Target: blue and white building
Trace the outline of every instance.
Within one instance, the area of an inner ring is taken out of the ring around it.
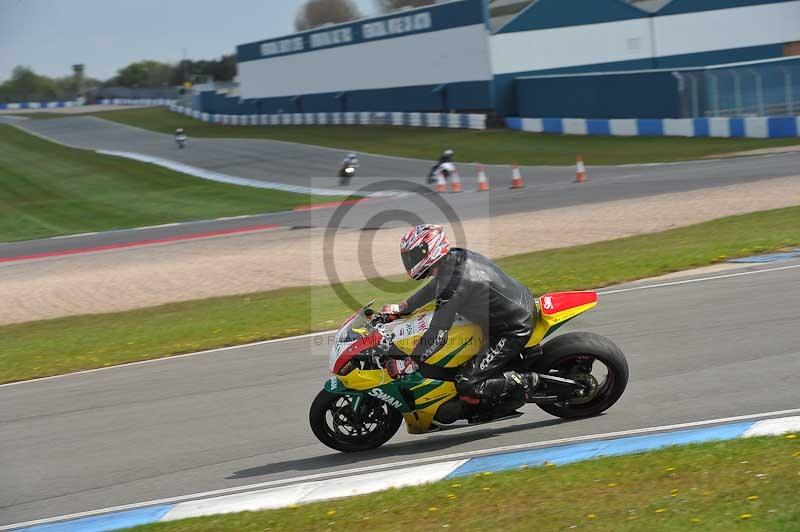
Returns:
[[[196,93],[193,107],[203,113],[238,114],[375,112],[484,112],[502,117],[667,118],[744,114],[750,98],[759,97],[763,110],[753,103],[755,114],[777,114],[767,107],[772,96],[790,103],[779,114],[793,114],[800,110],[800,0],[457,0],[237,46],[239,88],[233,91]],[[733,63],[741,65],[731,75],[707,73],[710,66]],[[759,61],[781,59],[769,73]]]

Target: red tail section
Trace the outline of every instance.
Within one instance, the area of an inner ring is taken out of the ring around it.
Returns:
[[[577,291],[573,292],[562,292],[542,295],[539,299],[540,309],[543,314],[552,315],[570,309],[597,302],[598,298],[596,293],[592,291]]]

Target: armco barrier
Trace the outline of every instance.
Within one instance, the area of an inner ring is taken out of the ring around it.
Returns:
[[[0,103],[0,110],[35,109],[45,109],[58,108],[73,107],[81,105],[81,102],[75,101],[53,101],[49,102],[29,102],[7,103]]]
[[[379,125],[466,129],[486,129],[486,115],[482,114],[422,113],[386,112],[357,112],[309,113],[233,115],[204,113],[187,107],[171,104],[169,110],[210,123],[244,126],[251,125]]]
[[[98,103],[102,105],[142,105],[165,106],[173,105],[177,100],[173,99],[158,98],[148,99],[139,98],[135,99],[114,98],[112,99],[99,99]]]
[[[668,119],[594,119],[572,118],[506,118],[506,126],[514,130],[543,133],[582,135],[645,136],[721,137],[780,138],[800,136],[800,117],[783,117],[703,118]]]

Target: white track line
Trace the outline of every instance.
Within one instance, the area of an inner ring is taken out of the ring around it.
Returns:
[[[255,342],[200,351],[134,362],[105,367],[90,369],[59,375],[55,375],[31,380],[0,384],[0,388],[40,382],[66,377],[98,372],[129,367],[158,362],[168,362],[166,361],[223,351],[227,351],[282,342],[332,334],[337,332],[337,330],[329,330],[288,337]]]
[[[206,350],[202,351],[147,360],[75,372],[4,384],[0,384],[0,388],[30,384],[62,378],[85,374],[153,363],[161,362],[218,352],[253,347],[275,343],[292,341],[307,338],[332,334],[337,330],[327,330],[294,336]],[[800,268],[800,264],[793,265],[705,277],[619,289],[597,292],[602,296],[641,290],[674,286],[757,274]]]
[[[770,272],[800,268],[800,264],[764,269],[741,272],[684,280],[661,283],[649,285],[631,287],[627,288],[598,292],[598,295],[608,295],[648,289],[658,288],[722,279]]]
[[[793,409],[690,422],[597,434],[564,438],[441,455],[402,461],[327,472],[252,484],[143,502],[84,512],[4,526],[0,526],[0,530],[8,530],[42,524],[152,506],[176,503],[190,500],[254,490],[263,488],[378,471],[416,465],[463,459],[486,455],[541,448],[573,443],[663,432],[786,415],[800,414],[800,408]]]

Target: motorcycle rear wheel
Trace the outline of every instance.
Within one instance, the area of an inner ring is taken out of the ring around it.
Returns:
[[[348,396],[331,393],[322,389],[312,403],[309,414],[309,421],[313,432],[320,442],[333,449],[342,452],[355,452],[369,450],[379,447],[391,439],[398,430],[403,420],[402,414],[382,401],[369,396],[364,396],[360,410],[360,423],[353,418],[352,399]]]
[[[629,374],[628,364],[622,351],[610,339],[591,333],[577,332],[558,336],[542,346],[543,354],[536,362],[535,371],[541,374],[550,374],[593,383],[593,387],[589,397],[554,403],[544,403],[537,405],[543,410],[552,415],[567,419],[585,418],[598,415],[610,408],[622,395],[627,385]],[[599,381],[589,373],[582,373],[576,369],[588,363],[590,367],[597,362],[603,363],[607,371],[603,380]]]

